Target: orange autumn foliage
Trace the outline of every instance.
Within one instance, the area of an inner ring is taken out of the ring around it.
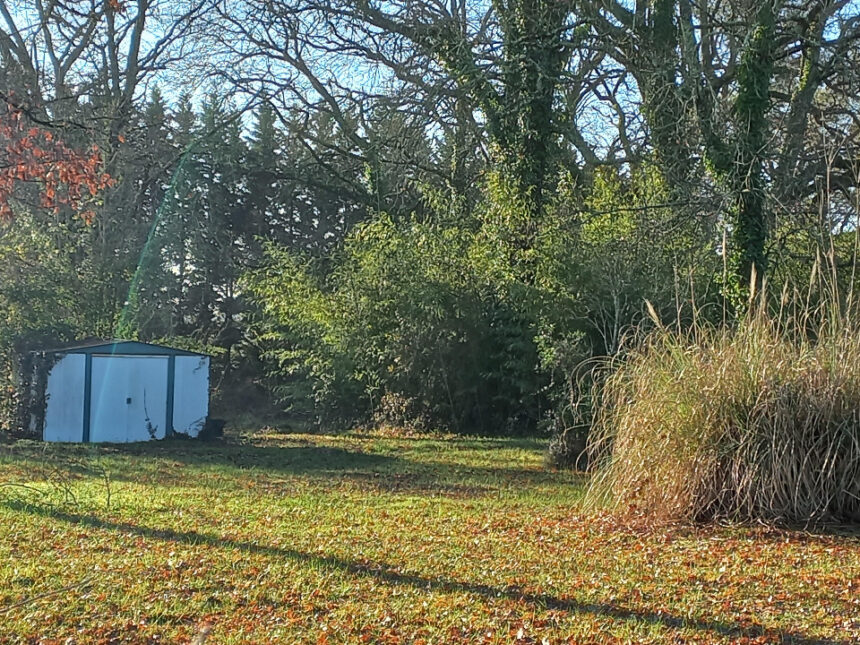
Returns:
[[[112,183],[110,176],[102,170],[102,162],[98,147],[94,146],[86,153],[74,150],[48,130],[32,125],[21,111],[15,108],[10,108],[0,114],[0,218],[7,219],[13,215],[11,202],[24,184],[38,185],[39,203],[41,207],[57,211],[64,206],[79,209],[86,207],[86,202]],[[91,219],[93,213],[87,210],[80,214],[86,220]]]

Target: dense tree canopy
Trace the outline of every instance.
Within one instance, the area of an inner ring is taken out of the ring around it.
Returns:
[[[206,348],[217,356],[222,392],[241,393],[265,385],[289,411],[317,424],[390,423],[486,432],[579,427],[587,420],[588,358],[617,354],[649,303],[662,320],[683,328],[701,316],[730,325],[745,309],[751,284],[804,289],[817,256],[828,255],[836,273],[852,274],[857,222],[860,10],[848,0],[534,0],[349,2],[341,0],[70,0],[58,2],[0,0],[0,258],[0,305],[6,313],[0,336],[6,379],[12,384],[20,351],[49,339],[120,335]]]

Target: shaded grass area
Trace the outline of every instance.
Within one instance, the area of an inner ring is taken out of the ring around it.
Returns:
[[[396,439],[362,436],[269,435],[218,444],[175,442],[118,447],[56,446],[24,442],[0,447],[0,642],[187,642],[205,624],[212,624],[209,643],[307,642],[320,643],[760,642],[847,643],[860,639],[860,539],[851,535],[818,535],[762,529],[639,529],[580,511],[583,480],[575,474],[543,469],[543,442],[532,440]]]

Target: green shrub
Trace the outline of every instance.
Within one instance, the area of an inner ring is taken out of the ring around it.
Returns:
[[[319,426],[340,427],[369,422],[492,434],[529,430],[536,424],[543,376],[534,369],[538,360],[532,324],[518,311],[517,302],[491,284],[470,253],[475,236],[468,230],[416,221],[396,222],[382,215],[355,228],[333,262],[334,268],[321,278],[310,264],[273,245],[268,248],[264,267],[247,275],[244,283],[260,311],[252,326],[265,359],[272,389],[292,412],[304,413]]]
[[[679,334],[660,326],[634,351],[628,355],[603,386],[595,431],[590,448],[597,470],[590,492],[591,503],[636,510],[667,519],[706,521],[723,519],[791,522],[860,521],[860,328],[854,318],[831,307],[814,326],[809,315],[790,319],[753,311],[733,330],[699,326],[687,334]]]

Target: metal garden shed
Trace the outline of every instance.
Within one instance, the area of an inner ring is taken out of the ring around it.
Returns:
[[[31,383],[32,399],[38,404],[30,406],[30,430],[48,442],[102,442],[123,443],[160,439],[176,434],[196,437],[204,426],[208,415],[209,397],[209,355],[135,341],[97,341],[35,352],[34,373]]]

